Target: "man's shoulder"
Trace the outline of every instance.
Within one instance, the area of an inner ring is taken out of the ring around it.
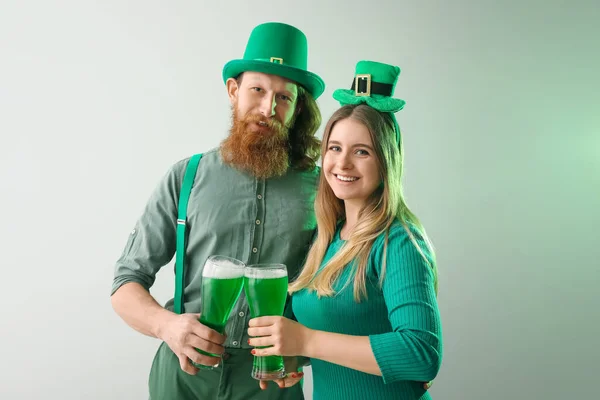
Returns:
[[[313,167],[306,169],[301,169],[292,170],[295,174],[310,178],[316,179],[319,177],[321,170],[320,166],[317,165]]]
[[[281,180],[287,182],[287,184],[295,186],[312,187],[316,190],[320,173],[320,169],[317,167],[310,169],[290,169],[285,175],[281,177],[275,179]]]
[[[196,155],[200,154],[202,156],[199,164],[203,164],[203,159],[205,165],[209,161],[216,161],[220,162],[220,153],[217,148],[213,148],[204,152],[192,153],[188,156],[177,160],[171,166],[171,170],[178,171],[184,171],[187,167],[192,158]]]

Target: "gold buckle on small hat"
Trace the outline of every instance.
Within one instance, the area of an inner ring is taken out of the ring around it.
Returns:
[[[370,96],[371,94],[371,74],[357,74],[355,77],[355,96]],[[365,90],[361,90],[361,85],[360,87],[359,83],[363,83],[366,79],[366,88]]]
[[[282,58],[274,57],[270,57],[270,62],[274,63],[283,64],[283,60]]]

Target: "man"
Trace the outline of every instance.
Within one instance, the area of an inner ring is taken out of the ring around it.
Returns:
[[[301,384],[282,389],[273,384],[260,386],[251,376],[252,360],[247,332],[249,316],[248,305],[243,293],[228,321],[224,336],[198,322],[201,294],[201,274],[205,260],[212,255],[225,255],[248,263],[282,263],[287,266],[289,276],[294,277],[301,267],[316,226],[313,207],[318,175],[319,140],[314,136],[321,122],[321,114],[314,100],[323,93],[325,86],[321,78],[307,70],[307,39],[296,27],[279,23],[267,23],[257,26],[251,33],[243,59],[230,61],[223,69],[223,76],[232,107],[233,121],[230,133],[219,148],[204,153],[197,168],[194,183],[190,194],[186,224],[187,240],[183,302],[185,313],[173,313],[176,298],[169,300],[163,309],[149,293],[157,272],[172,259],[175,253],[179,198],[185,171],[190,159],[185,159],[173,165],[156,188],[130,235],[123,252],[116,265],[112,291],[112,306],[128,325],[142,333],[162,340],[151,368],[149,383],[150,398],[154,400],[205,399],[303,399]],[[222,359],[200,354],[196,349],[223,355]],[[219,365],[211,369],[197,369],[191,362],[207,366]]]

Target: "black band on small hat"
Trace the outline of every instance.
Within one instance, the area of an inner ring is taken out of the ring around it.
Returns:
[[[392,95],[393,85],[389,84],[379,83],[380,82],[371,81],[371,86],[370,95],[375,94],[389,97]],[[358,88],[357,93],[365,93],[367,90],[367,86],[368,84],[366,79],[358,79]],[[355,80],[353,80],[350,91],[351,90],[355,91]]]

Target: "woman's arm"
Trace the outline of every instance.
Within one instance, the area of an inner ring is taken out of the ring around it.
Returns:
[[[368,336],[356,336],[320,331],[312,330],[309,334],[305,349],[305,354],[309,357],[319,359],[370,374],[381,376],[382,374],[378,365],[371,347],[370,341]]]
[[[315,330],[310,329],[299,323],[283,317],[267,316],[250,320],[248,334],[254,337],[249,340],[249,344],[256,347],[271,346],[263,349],[255,349],[251,352],[257,356],[276,355],[282,355],[286,356],[299,355],[323,360],[374,375],[382,375],[375,359],[368,336],[354,336]]]
[[[386,383],[402,380],[423,381],[433,380],[440,369],[442,357],[442,336],[441,323],[434,285],[435,273],[423,256],[433,263],[429,250],[417,231],[412,231],[423,254],[422,255],[402,226],[395,226],[390,233],[386,259],[386,268],[382,288],[392,332],[373,335],[369,337],[373,352]],[[373,264],[379,275],[383,259],[383,246],[379,246],[374,254]]]

